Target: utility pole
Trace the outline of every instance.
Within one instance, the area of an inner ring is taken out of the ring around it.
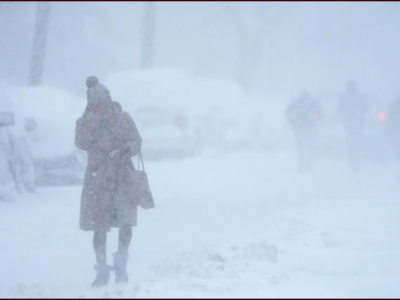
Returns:
[[[143,28],[142,45],[142,49],[140,65],[140,69],[150,69],[153,65],[154,59],[155,25],[155,14],[156,2],[154,1],[144,2],[144,17]]]
[[[50,2],[37,2],[36,15],[36,19],[34,32],[33,47],[31,57],[31,61],[29,79],[29,85],[40,85],[42,81],[44,66],[46,50],[46,43],[50,12],[51,10],[51,6]]]

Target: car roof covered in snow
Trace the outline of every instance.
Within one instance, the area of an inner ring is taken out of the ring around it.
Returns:
[[[34,157],[46,158],[57,157],[71,154],[75,147],[74,143],[75,121],[81,116],[86,104],[86,100],[73,97],[66,92],[60,89],[52,87],[37,86],[39,87],[8,87],[7,92],[8,96],[14,108],[14,110],[21,120],[28,118],[32,118],[37,122],[38,126],[32,133],[35,137],[35,142],[32,143],[32,153]]]

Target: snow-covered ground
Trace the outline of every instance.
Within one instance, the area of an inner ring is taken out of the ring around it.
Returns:
[[[400,217],[400,185],[394,167],[368,166],[358,174],[349,173],[346,164],[320,160],[313,173],[300,175],[293,172],[294,164],[292,153],[234,153],[222,156],[210,153],[180,161],[148,162],[146,166],[156,203],[155,210],[139,210],[139,224],[134,230],[128,267],[131,281],[125,286],[115,285],[113,276],[108,287],[93,289],[90,285],[95,276],[91,234],[80,231],[78,226],[80,187],[43,188],[12,203],[0,203],[0,297],[205,297],[400,297]],[[109,263],[117,243],[117,230],[109,234],[108,251]]]

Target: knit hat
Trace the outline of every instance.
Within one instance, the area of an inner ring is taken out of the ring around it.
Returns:
[[[89,89],[90,88],[96,85],[97,84],[99,84],[99,79],[98,81],[97,77],[93,76],[89,76],[86,81],[86,85]]]
[[[100,84],[98,80],[95,76],[91,76],[86,80],[86,84],[88,88],[87,93],[87,95],[88,105],[105,104],[110,104],[112,103],[112,99],[110,93],[106,87],[102,84]]]

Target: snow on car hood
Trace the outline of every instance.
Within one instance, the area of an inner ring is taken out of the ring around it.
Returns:
[[[143,106],[168,107],[185,107],[187,98],[189,91],[191,78],[185,73],[176,69],[157,69],[155,70],[126,71],[113,73],[106,79],[105,84],[111,92],[113,100],[119,102],[122,106],[124,110],[134,115],[135,110],[139,107]]]
[[[150,128],[143,130],[141,133],[142,138],[157,139],[161,139],[159,138],[166,139],[181,139],[184,137],[183,132],[171,126],[164,126],[166,127]]]
[[[136,111],[140,106],[155,107],[183,112],[188,117],[193,120],[199,117],[210,116],[221,120],[229,118],[237,120],[250,120],[254,112],[249,104],[249,99],[239,84],[231,80],[225,79],[195,79],[179,69],[166,69],[160,69],[116,72],[110,75],[105,82],[106,86],[110,89],[111,94],[114,100],[120,102],[124,110],[128,112],[136,119]]]
[[[13,87],[7,89],[8,97],[14,108],[15,114],[18,116],[20,131],[23,126],[25,118],[33,118],[37,123],[37,128],[28,133],[31,143],[32,155],[36,158],[50,158],[63,156],[71,154],[75,148],[74,144],[75,124],[76,120],[80,117],[86,105],[86,100],[74,98],[63,90],[51,87]]]

